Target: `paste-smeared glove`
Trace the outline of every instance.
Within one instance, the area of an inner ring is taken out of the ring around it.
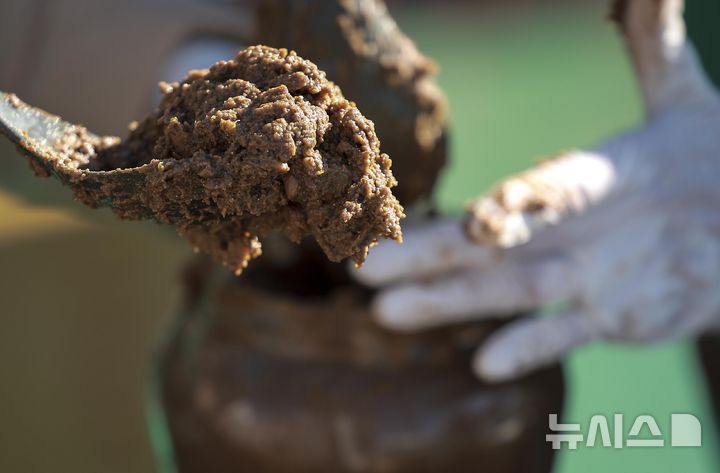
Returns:
[[[719,325],[720,309],[720,99],[704,75],[692,45],[686,39],[681,0],[632,0],[618,2],[617,15],[645,98],[647,122],[640,128],[621,135],[593,150],[568,152],[503,182],[487,196],[472,204],[464,228],[458,221],[446,221],[421,229],[407,229],[404,246],[381,244],[357,274],[359,281],[384,288],[373,303],[379,322],[389,328],[409,331],[450,323],[512,314],[558,301],[570,302],[562,315],[530,318],[511,323],[493,335],[475,356],[474,369],[487,380],[506,380],[557,360],[576,347],[598,339],[632,342],[646,342],[697,333]]]

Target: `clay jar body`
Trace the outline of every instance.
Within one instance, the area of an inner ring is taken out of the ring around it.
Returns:
[[[545,439],[549,413],[560,413],[563,385],[560,367],[551,368],[515,383],[489,386],[478,381],[469,370],[470,353],[489,331],[488,325],[469,325],[412,335],[393,334],[379,328],[372,322],[367,305],[370,293],[352,284],[337,287],[327,294],[301,295],[271,292],[254,284],[252,278],[231,279],[217,270],[195,277],[187,307],[175,322],[176,329],[160,357],[160,395],[178,469],[181,473],[268,472],[388,472],[397,473],[450,472],[521,473],[550,472],[553,455]]]

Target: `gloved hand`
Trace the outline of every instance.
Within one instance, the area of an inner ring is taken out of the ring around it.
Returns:
[[[446,221],[421,229],[405,229],[405,245],[381,244],[356,275],[364,283],[382,288],[373,305],[379,322],[390,329],[410,331],[461,321],[513,314],[556,301],[568,301],[566,312],[552,317],[533,317],[510,323],[492,336],[476,355],[473,369],[486,380],[506,380],[557,360],[574,348],[598,339],[632,342],[647,342],[696,333],[720,324],[720,98],[706,78],[691,44],[686,39],[681,0],[628,0],[616,2],[616,13],[642,89],[648,118],[644,126],[612,139],[594,150],[567,152],[526,172],[507,179],[485,197],[472,204],[464,229],[459,221]]]

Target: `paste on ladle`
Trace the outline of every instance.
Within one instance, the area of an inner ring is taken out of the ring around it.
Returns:
[[[285,50],[255,45],[240,52],[233,60],[217,62],[208,69],[191,71],[182,83],[160,84],[164,94],[157,110],[138,124],[134,124],[127,140],[91,137],[80,127],[73,127],[55,147],[66,157],[64,165],[77,170],[70,182],[78,199],[92,206],[110,205],[122,219],[152,218],[175,226],[197,250],[206,252],[238,274],[261,251],[259,238],[278,230],[295,242],[312,235],[330,260],[337,261],[350,257],[359,265],[379,238],[401,239],[400,221],[404,211],[390,190],[396,185],[388,155],[382,153],[373,125],[313,63]],[[129,192],[116,182],[97,179],[98,185],[82,185],[89,175],[128,171],[136,167],[146,174],[141,187]]]

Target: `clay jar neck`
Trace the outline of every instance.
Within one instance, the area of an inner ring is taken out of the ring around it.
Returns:
[[[273,267],[271,258],[237,278],[208,262],[196,262],[186,274],[186,301],[181,333],[182,338],[200,340],[230,349],[252,350],[275,356],[299,360],[341,363],[379,369],[396,369],[410,365],[446,365],[462,359],[466,364],[468,352],[476,347],[492,328],[486,324],[474,324],[434,330],[415,334],[400,334],[387,331],[374,324],[369,308],[372,292],[352,282],[348,276],[345,266],[330,263],[317,265],[297,260],[283,268]]]

